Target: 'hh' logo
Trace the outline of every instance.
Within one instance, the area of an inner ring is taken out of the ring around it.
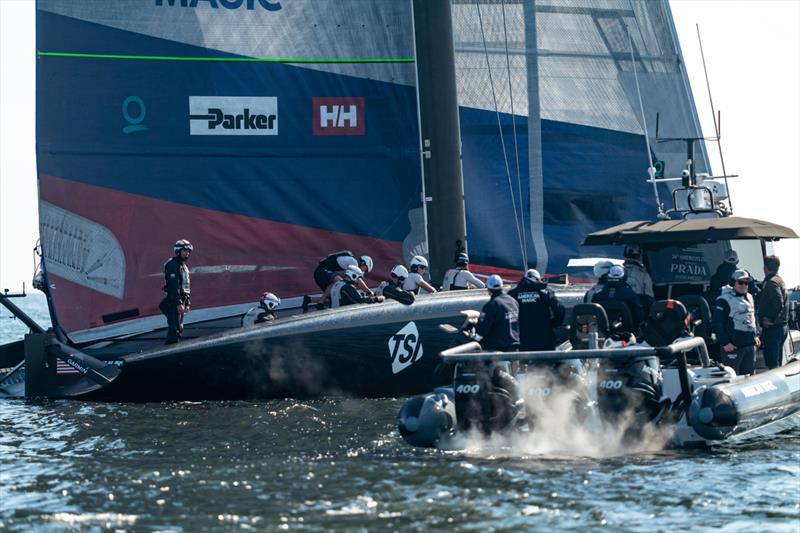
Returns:
[[[360,136],[365,134],[364,113],[364,97],[313,97],[312,101],[313,113],[313,135],[318,136],[331,135]]]
[[[389,339],[388,344],[389,351],[392,359],[392,372],[396,374],[403,370],[418,360],[423,357],[423,348],[419,338],[418,330],[414,322],[410,322]]]

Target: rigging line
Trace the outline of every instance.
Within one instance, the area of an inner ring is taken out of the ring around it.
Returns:
[[[36,51],[38,57],[49,57],[97,59],[132,60],[204,62],[232,62],[255,63],[415,63],[415,58],[346,58],[342,59],[330,58],[268,58],[246,57],[214,57],[192,56],[169,56],[147,55],[115,54],[81,53]]]
[[[636,66],[634,56],[632,38],[629,30],[626,24],[626,32],[628,36],[631,59],[641,114],[643,126],[648,159],[649,163],[648,174],[652,183],[655,197],[658,216],[660,218],[665,218],[666,216],[663,212],[657,189],[657,184],[655,180],[655,172],[654,163],[650,146],[649,137],[646,120]]]
[[[706,65],[703,49],[702,42],[700,35],[699,25],[696,25],[698,39],[704,71],[708,94],[714,122],[716,137],[720,158],[726,188],[729,192],[727,173],[725,167],[720,138],[720,126],[717,120],[717,115],[714,107]],[[730,192],[728,194],[728,206],[731,214],[733,214],[732,203]]]
[[[514,196],[512,182],[511,184],[510,170],[499,111],[493,80],[484,31],[481,14],[479,0],[475,0],[482,40],[483,42],[488,73],[498,126],[501,145],[503,153],[507,179],[515,223],[521,252],[523,248],[516,203]]]
[[[638,22],[638,18],[636,14],[636,11],[633,5],[633,0],[629,0],[630,9],[639,34],[642,41],[642,46],[647,52],[647,43],[644,36],[641,25]],[[651,62],[650,67],[652,72],[653,68],[652,61],[652,57],[649,53],[647,56],[643,56],[641,52],[640,52],[639,56],[644,66],[644,61],[645,57],[649,57]]]
[[[520,210],[520,217],[519,221],[521,228],[521,236],[523,245],[522,250],[523,266],[523,270],[527,270],[528,266],[527,247],[527,239],[524,220],[524,205],[522,194],[520,164],[518,143],[514,107],[514,100],[511,75],[510,60],[508,45],[507,28],[505,12],[505,0],[501,0],[501,5],[504,35],[505,51],[507,67],[509,93],[511,105],[511,112],[515,159],[516,163],[517,181]]]

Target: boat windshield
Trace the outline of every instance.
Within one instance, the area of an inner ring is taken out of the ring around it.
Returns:
[[[669,246],[646,251],[646,262],[654,284],[659,285],[691,284],[706,285],[728,255],[730,250],[735,250],[739,258],[738,268],[747,270],[757,280],[763,279],[763,253],[761,240],[753,239],[742,239],[740,240],[720,241],[708,243],[700,243],[689,246]]]

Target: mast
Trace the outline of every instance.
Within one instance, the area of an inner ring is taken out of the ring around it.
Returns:
[[[461,145],[455,72],[455,58],[450,0],[413,0],[421,134],[423,149],[423,170],[427,209],[427,230],[431,278],[436,285],[440,282],[445,271],[452,265],[457,241],[466,242],[466,228],[464,202],[464,192],[461,162]]]

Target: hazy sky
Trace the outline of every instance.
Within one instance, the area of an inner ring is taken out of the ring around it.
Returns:
[[[791,227],[800,234],[800,12],[800,1],[672,0],[671,6],[705,135],[712,135],[713,127],[694,24],[700,25],[715,107],[722,112],[722,145],[727,172],[741,175],[731,182],[734,211],[737,215],[765,219]],[[35,83],[34,0],[0,0],[0,288],[19,289],[23,280],[29,285],[32,273],[32,250],[38,234],[35,152],[34,89]],[[777,243],[777,250],[783,261],[782,273],[788,284],[800,285],[800,241],[790,240]],[[716,147],[708,145],[714,173],[721,173]]]

